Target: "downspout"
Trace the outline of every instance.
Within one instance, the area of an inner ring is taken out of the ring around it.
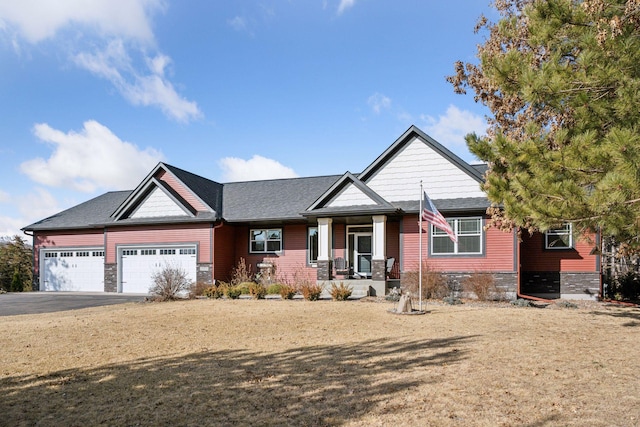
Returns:
[[[24,234],[31,237],[32,243],[32,279],[31,290],[34,291],[36,290],[35,288],[36,282],[35,284],[36,272],[36,266],[35,245],[35,237],[33,233],[31,234],[28,233],[27,230],[22,230]],[[39,278],[39,274],[38,277],[38,289],[37,287],[38,292],[40,289]]]
[[[213,284],[216,284],[214,277],[215,267],[215,230],[222,227],[225,223],[221,220],[218,224],[212,223],[211,231],[210,236],[210,250],[211,272],[211,279]],[[235,260],[235,253],[234,255],[234,262]]]
[[[516,251],[517,263],[517,287],[516,294],[517,298],[541,302],[550,303],[548,304],[555,303],[555,301],[547,299],[522,294],[521,291],[521,242],[518,237],[518,242]]]

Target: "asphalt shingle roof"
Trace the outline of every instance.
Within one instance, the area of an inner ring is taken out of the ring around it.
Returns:
[[[305,210],[328,188],[339,179],[340,175],[327,176],[244,182],[240,182],[224,184],[223,191],[223,207],[222,216],[226,221],[233,222],[286,219],[303,219],[301,213]]]

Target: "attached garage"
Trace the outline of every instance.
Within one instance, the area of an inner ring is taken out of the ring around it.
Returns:
[[[104,292],[104,250],[100,248],[83,249],[65,248],[58,248],[54,250],[42,250],[41,255],[41,284],[40,289],[44,291],[71,291]]]
[[[140,293],[147,294],[153,283],[153,275],[168,267],[182,269],[190,282],[196,282],[196,245],[172,245],[168,246],[119,247],[118,251],[119,257],[119,277],[118,292],[125,293]]]

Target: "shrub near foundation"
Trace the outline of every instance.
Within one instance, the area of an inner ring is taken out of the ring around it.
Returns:
[[[275,283],[268,286],[266,292],[267,295],[279,295],[281,290],[283,286],[281,283]]]
[[[262,284],[253,282],[254,283],[250,283],[248,288],[249,290],[249,294],[255,299],[264,299],[265,295],[266,295],[267,291],[266,287]]]
[[[348,299],[352,294],[352,290],[350,286],[345,286],[343,282],[340,282],[339,286],[334,283],[331,284],[331,289],[330,293],[333,299],[337,301],[344,301]]]
[[[462,280],[463,291],[467,292],[474,293],[479,301],[500,300],[504,299],[504,293],[496,286],[493,274],[486,272],[476,272]]]
[[[182,268],[171,266],[165,266],[163,269],[157,272],[152,275],[152,281],[153,283],[149,290],[150,294],[156,299],[160,301],[166,301],[178,299],[181,299],[187,296],[192,286],[192,282],[188,278],[187,272]]]
[[[441,299],[447,296],[451,293],[445,275],[433,268],[424,260],[422,270],[422,299]],[[403,274],[401,286],[404,292],[408,292],[412,297],[418,297],[420,288],[419,283],[419,266],[414,270],[408,271]]]
[[[288,285],[281,285],[279,292],[280,295],[282,299],[293,299],[293,297],[297,294],[297,290],[294,286]]]
[[[300,291],[302,295],[305,300],[313,301],[317,301],[319,299],[323,289],[321,285],[308,281],[304,281],[300,286]]]

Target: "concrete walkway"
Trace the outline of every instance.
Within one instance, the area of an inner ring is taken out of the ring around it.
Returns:
[[[143,302],[147,295],[139,294],[95,293],[83,292],[23,292],[21,293],[12,293],[0,294],[0,316],[7,316],[27,314],[35,314],[71,310],[131,302]]]

